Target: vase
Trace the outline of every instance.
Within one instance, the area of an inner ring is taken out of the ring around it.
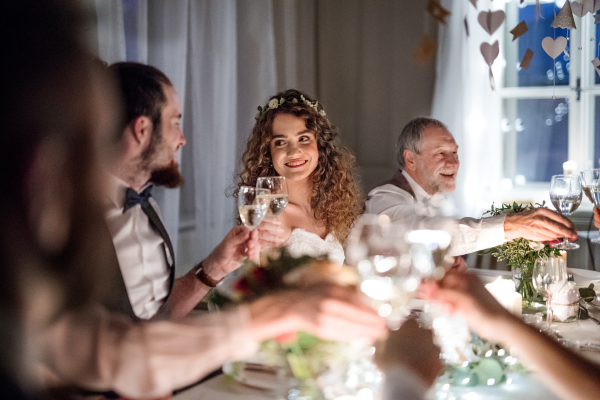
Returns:
[[[523,264],[518,266],[512,265],[511,268],[513,279],[515,283],[516,291],[521,294],[523,301],[523,307],[525,308],[529,302],[537,301],[539,300],[539,296],[533,285],[532,275],[534,264]]]

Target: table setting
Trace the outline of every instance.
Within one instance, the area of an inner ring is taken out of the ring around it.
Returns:
[[[454,257],[449,256],[456,225],[452,218],[439,216],[427,226],[409,227],[391,223],[385,215],[363,215],[357,222],[348,240],[346,266],[339,266],[311,257],[292,257],[283,250],[274,256],[269,254],[267,268],[249,264],[242,274],[226,279],[216,290],[212,308],[216,309],[233,300],[235,304],[265,294],[272,287],[298,288],[307,287],[322,279],[344,285],[354,286],[363,293],[368,304],[386,319],[390,329],[395,330],[408,318],[416,318],[421,326],[433,329],[435,342],[440,348],[445,370],[427,394],[427,399],[445,400],[508,399],[558,399],[510,349],[487,341],[471,332],[462,316],[446,314],[441,305],[420,299],[417,292],[421,281],[441,279],[451,267]],[[375,400],[380,398],[383,376],[372,359],[376,348],[367,343],[347,343],[324,341],[300,331],[286,337],[263,342],[256,356],[241,362],[225,364],[222,374],[177,394],[174,399],[200,399]],[[540,331],[595,362],[600,363],[600,299],[595,289],[600,287],[600,272],[567,267],[565,251],[574,251],[580,246],[569,237],[551,242],[539,242],[518,238],[485,251],[500,260],[506,259],[511,267],[510,271],[468,269],[503,307]],[[600,200],[600,169],[576,175],[561,175],[552,178],[550,193],[552,203],[561,215],[570,215],[580,204],[584,192],[597,207]],[[532,211],[546,204],[521,204],[513,203],[491,208],[486,214],[496,215]],[[261,220],[266,210],[260,201],[250,199],[249,204],[256,209],[256,202],[262,207],[256,217]],[[252,195],[259,199],[265,195],[257,188]],[[259,222],[242,219],[248,226]]]

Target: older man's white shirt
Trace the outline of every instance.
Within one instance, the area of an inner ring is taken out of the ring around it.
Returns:
[[[112,237],[123,278],[131,305],[136,316],[143,319],[150,319],[155,315],[163,304],[169,293],[170,285],[170,272],[165,255],[168,251],[165,242],[158,232],[151,227],[148,216],[144,213],[139,204],[123,212],[126,190],[129,186],[123,181],[110,175],[110,190],[105,215],[105,219]],[[160,211],[155,201],[151,197],[150,202],[160,217]]]
[[[406,171],[402,171],[403,176],[407,179],[415,195],[415,199],[410,193],[392,184],[387,184],[374,188],[369,194],[366,203],[366,212],[372,214],[384,214],[390,217],[392,222],[415,227],[422,226],[435,217],[436,212],[431,203],[431,197]],[[497,216],[483,219],[463,218],[459,220],[451,251],[452,255],[456,256],[470,253],[496,246],[505,242],[504,223],[504,216]]]

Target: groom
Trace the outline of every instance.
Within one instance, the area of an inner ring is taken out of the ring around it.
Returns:
[[[458,146],[453,137],[444,124],[437,120],[429,118],[417,118],[410,121],[403,129],[397,140],[397,157],[399,168],[392,179],[373,189],[368,196],[365,209],[368,213],[388,215],[392,221],[412,225],[422,222],[434,212],[431,203],[435,201],[434,195],[454,192],[459,167]],[[455,238],[452,251],[454,255],[466,254],[495,246],[509,240],[521,237],[531,240],[542,241],[558,239],[566,236],[570,238],[577,236],[573,223],[568,219],[546,208],[538,208],[537,210],[481,219],[463,218],[458,221],[458,232]]]
[[[257,236],[243,226],[234,227],[210,255],[182,277],[174,279],[175,254],[169,237],[161,220],[159,207],[151,196],[152,185],[175,188],[183,184],[175,152],[186,143],[180,125],[182,114],[179,98],[169,78],[155,67],[136,63],[124,62],[113,64],[108,68],[117,80],[124,103],[124,119],[120,136],[110,145],[112,158],[109,168],[110,191],[106,203],[105,219],[111,233],[122,275],[133,312],[138,319],[149,319],[155,317],[179,318],[184,316],[227,274],[239,266],[238,261],[245,255],[255,259],[259,248]]]

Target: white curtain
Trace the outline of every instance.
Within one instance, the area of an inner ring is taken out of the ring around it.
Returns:
[[[109,63],[126,60],[147,63],[160,69],[171,79],[180,98],[184,112],[183,129],[188,144],[179,151],[180,163],[185,181],[183,188],[175,190],[155,190],[155,197],[160,205],[164,221],[178,254],[177,275],[182,275],[209,253],[235,224],[236,208],[233,199],[225,195],[234,184],[240,156],[248,134],[253,124],[256,107],[276,91],[277,81],[275,61],[272,0],[237,1],[233,0],[170,1],[125,0],[119,1],[94,0],[98,21],[98,51],[100,58]]]
[[[447,125],[459,145],[459,157],[461,162],[454,199],[461,216],[471,216],[480,217],[482,189],[487,188],[494,189],[501,179],[502,151],[502,140],[494,127],[499,126],[499,99],[490,87],[488,75],[489,69],[480,52],[480,46],[483,41],[491,44],[498,39],[500,43],[500,54],[493,65],[496,90],[502,87],[501,65],[503,61],[503,26],[491,37],[477,22],[478,11],[498,8],[502,6],[499,1],[479,0],[475,9],[469,1],[444,0],[441,4],[452,13],[447,25],[440,25],[439,42],[436,65],[436,80],[432,108],[432,117],[438,119]],[[471,36],[467,37],[464,21],[466,16]]]

